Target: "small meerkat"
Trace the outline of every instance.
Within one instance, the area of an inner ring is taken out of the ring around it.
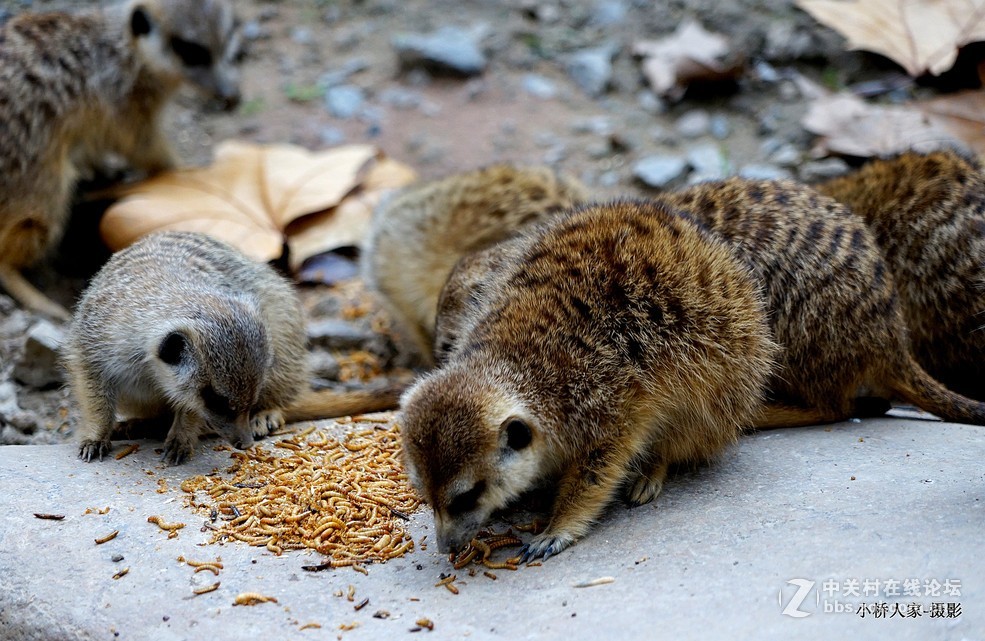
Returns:
[[[431,365],[436,309],[441,289],[459,258],[513,235],[522,227],[587,199],[588,191],[579,182],[542,166],[520,167],[502,164],[450,176],[440,180],[408,188],[382,204],[374,213],[372,225],[363,249],[362,272],[367,285],[378,293],[397,322],[397,332],[414,359],[425,365]]]
[[[950,150],[923,154],[910,151],[893,158],[874,160],[851,174],[819,184],[815,189],[847,205],[867,222],[895,279],[915,358],[933,376],[958,393],[985,401],[985,229],[985,174],[980,163]]]
[[[404,461],[411,483],[434,510],[439,550],[450,551],[468,543],[491,514],[545,481],[557,487],[549,526],[526,548],[526,558],[556,554],[584,535],[622,485],[630,503],[645,504],[659,493],[670,464],[707,460],[721,453],[756,416],[776,352],[765,313],[765,303],[749,269],[734,256],[728,244],[660,201],[589,205],[557,215],[496,246],[463,260],[458,266],[491,276],[474,302],[442,308],[442,312],[466,309],[464,322],[457,322],[439,368],[420,379],[402,398],[400,416]],[[482,277],[460,277],[457,269],[448,286],[462,292]]]
[[[114,255],[94,278],[80,300],[62,355],[72,388],[82,410],[79,457],[87,461],[102,457],[109,449],[117,414],[136,419],[171,417],[172,421],[165,443],[164,461],[178,465],[192,454],[200,434],[207,429],[217,432],[237,448],[245,448],[283,423],[393,407],[401,389],[311,392],[308,387],[306,340],[301,305],[290,283],[267,265],[255,263],[232,248],[203,234],[184,232],[153,233]]]
[[[181,84],[187,81],[220,100],[229,109],[239,101],[237,61],[241,52],[241,38],[231,5],[224,0],[130,0],[115,7],[86,9],[75,13],[28,13],[16,16],[0,27],[0,285],[25,307],[59,319],[68,319],[68,312],[29,284],[19,270],[32,264],[61,238],[69,213],[70,197],[79,177],[102,165],[109,153],[121,156],[137,169],[151,174],[174,166],[174,157],[160,127],[162,109]]]
[[[664,196],[669,204],[684,209],[732,243],[738,256],[752,267],[765,292],[774,338],[781,347],[779,364],[769,386],[771,402],[753,425],[764,428],[815,424],[843,420],[857,414],[884,413],[893,399],[906,401],[949,421],[985,425],[985,405],[950,391],[924,371],[913,358],[893,276],[865,223],[844,205],[805,186],[788,181],[731,180],[707,183]]]

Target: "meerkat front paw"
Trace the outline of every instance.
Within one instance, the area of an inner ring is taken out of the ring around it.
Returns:
[[[626,493],[626,500],[633,506],[642,506],[652,501],[661,493],[663,485],[663,479],[645,475],[641,475],[628,486]]]
[[[164,452],[161,460],[169,465],[179,465],[192,456],[194,451],[197,439],[190,439],[186,437],[169,434],[165,442]]]
[[[95,458],[102,460],[104,455],[108,453],[111,448],[111,444],[108,439],[100,440],[94,440],[89,439],[81,441],[79,452],[79,458],[87,462],[91,462]]]
[[[285,418],[282,410],[278,409],[259,411],[251,420],[251,425],[254,438],[261,438],[282,427],[285,423]]]
[[[525,563],[541,557],[545,561],[569,547],[577,538],[575,535],[564,532],[557,533],[553,532],[549,530],[537,536],[521,548],[520,553],[521,563]]]

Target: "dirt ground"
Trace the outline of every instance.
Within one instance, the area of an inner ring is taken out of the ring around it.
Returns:
[[[892,65],[867,54],[842,52],[842,38],[817,24],[788,0],[745,0],[727,3],[714,0],[513,0],[465,3],[448,0],[240,0],[237,4],[250,43],[243,69],[243,103],[235,113],[208,112],[193,91],[184,92],[169,112],[167,127],[182,158],[189,164],[207,163],[214,142],[232,137],[261,142],[291,142],[313,149],[365,141],[416,169],[424,180],[500,161],[547,163],[583,179],[602,198],[653,193],[634,176],[635,163],[652,155],[687,157],[697,150],[711,151],[723,174],[748,168],[805,178],[817,171],[839,171],[844,165],[818,163],[808,155],[811,138],[798,123],[808,104],[792,79],[799,74],[833,87],[894,73]],[[0,443],[52,443],[70,439],[79,416],[52,363],[32,386],[13,376],[24,357],[26,336],[37,320],[0,293]],[[651,92],[631,51],[634,41],[668,35],[685,18],[694,18],[710,30],[726,34],[747,63],[738,81],[690,93],[673,105]],[[356,280],[334,287],[306,288],[303,293],[311,318],[346,322],[318,344],[322,384],[357,383],[386,369],[394,357],[392,343],[368,330],[385,320]],[[74,226],[62,248],[30,275],[42,287],[68,306],[108,254],[96,234],[97,208],[89,206],[75,210]],[[396,34],[428,32],[449,26],[474,35],[488,62],[482,74],[452,77],[401,63],[392,43]],[[568,66],[574,57],[599,47],[609,47],[611,76],[604,90],[593,96],[579,85]],[[16,12],[94,3],[0,0],[0,21]],[[330,103],[327,94],[340,87],[343,103]],[[699,159],[691,158],[692,176],[699,173]],[[671,185],[685,184],[686,174]],[[27,369],[46,365],[26,362]]]

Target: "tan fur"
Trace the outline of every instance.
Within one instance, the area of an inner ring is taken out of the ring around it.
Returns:
[[[774,338],[782,348],[780,364],[770,382],[771,406],[756,422],[757,427],[775,427],[835,421],[876,410],[884,412],[892,399],[902,399],[948,420],[985,425],[985,405],[949,391],[920,368],[911,355],[893,277],[864,222],[843,205],[804,186],[789,182],[733,180],[702,184],[665,197],[668,201],[686,210],[732,242],[739,256],[753,268],[765,291]]]
[[[910,332],[910,342],[917,361],[932,375],[954,391],[985,401],[985,305],[982,300],[985,287],[985,175],[980,164],[950,150],[924,154],[909,152],[894,158],[873,161],[852,174],[816,186],[819,191],[850,206],[869,225],[898,286],[902,310]]]
[[[159,128],[161,110],[182,82],[190,82],[232,106],[238,99],[238,77],[234,64],[240,40],[230,5],[223,0],[135,0],[107,9],[94,8],[76,13],[22,14],[0,27],[0,284],[23,305],[56,318],[67,318],[68,312],[39,292],[19,272],[36,261],[61,237],[67,220],[71,193],[78,177],[102,166],[109,154],[121,155],[136,169],[151,173],[174,166],[173,155]],[[210,57],[210,64],[185,65],[174,49],[188,43]]]
[[[549,526],[530,546],[529,554],[550,556],[584,535],[624,483],[630,502],[646,503],[659,493],[669,465],[715,458],[755,417],[775,352],[759,291],[748,269],[734,257],[728,245],[660,202],[624,202],[586,207],[556,217],[458,264],[442,302],[449,305],[450,289],[485,280],[477,299],[466,302],[466,321],[455,323],[440,368],[421,379],[403,398],[401,417],[405,463],[412,482],[434,509],[439,548],[446,551],[466,544],[491,514],[542,482],[551,482],[558,488]],[[459,274],[462,269],[476,269],[480,276]]]
[[[487,168],[454,175],[438,181],[410,188],[384,204],[375,212],[372,226],[363,254],[363,271],[367,284],[379,293],[398,323],[398,333],[402,333],[407,348],[425,365],[431,364],[436,309],[440,291],[458,258],[511,236],[520,228],[585,199],[588,193],[577,181],[556,174],[547,167],[516,167],[508,165],[496,165]]]

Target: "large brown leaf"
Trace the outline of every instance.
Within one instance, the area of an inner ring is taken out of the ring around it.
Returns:
[[[871,104],[852,94],[842,93],[821,97],[813,103],[802,122],[806,129],[820,136],[818,151],[865,157],[890,155],[911,149],[925,151],[947,146],[963,147],[985,156],[985,92],[969,91],[902,105],[881,105]]]
[[[970,43],[985,40],[985,0],[797,0],[797,5],[825,25],[834,29],[846,37],[850,48],[871,51],[884,55],[895,61],[914,77],[927,73],[938,75],[951,68],[955,62],[958,48]]]
[[[226,141],[217,145],[213,164],[206,167],[167,172],[126,188],[123,197],[108,210],[101,223],[101,232],[105,241],[114,251],[127,246],[148,233],[159,230],[185,230],[202,232],[228,242],[256,260],[267,261],[280,257],[285,243],[291,244],[289,226],[298,218],[319,213],[318,221],[304,227],[309,239],[305,246],[320,246],[322,251],[333,248],[332,242],[350,244],[364,232],[369,216],[368,211],[347,202],[379,197],[378,191],[400,186],[413,180],[414,172],[395,161],[383,159],[371,145],[354,145],[316,152],[289,145],[258,145],[237,141]],[[292,256],[292,264],[300,264],[307,256]],[[389,181],[374,179],[367,184],[367,177],[389,176]],[[328,240],[319,244],[309,240],[320,236]]]
[[[699,81],[714,81],[735,77],[743,67],[741,57],[732,52],[728,39],[722,35],[710,32],[694,21],[685,21],[680,24],[673,34],[659,40],[641,41],[633,45],[633,54],[643,57],[642,70],[654,92],[672,99],[679,99],[689,84]]]

